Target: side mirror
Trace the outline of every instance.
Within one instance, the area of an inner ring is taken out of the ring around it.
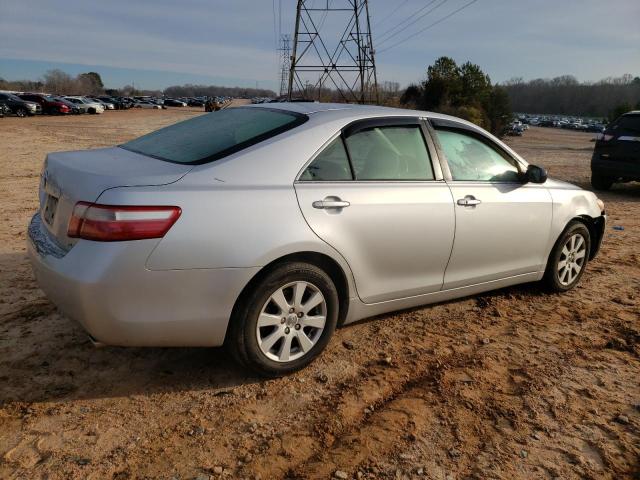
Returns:
[[[525,176],[525,181],[538,184],[542,184],[546,182],[548,177],[546,169],[535,165],[528,165],[528,167]]]

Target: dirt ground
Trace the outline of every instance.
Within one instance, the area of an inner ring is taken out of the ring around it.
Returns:
[[[602,194],[610,218],[603,247],[576,289],[564,295],[547,295],[534,284],[510,288],[475,297],[383,316],[338,330],[325,353],[304,372],[268,382],[247,374],[217,349],[94,349],[78,326],[57,312],[36,286],[25,256],[25,227],[37,207],[38,175],[46,152],[109,146],[197,113],[193,110],[107,112],[101,116],[0,118],[0,191],[2,206],[0,242],[0,478],[86,479],[329,478],[336,478],[523,479],[640,479],[640,184],[630,184]],[[535,128],[508,142],[531,162],[547,167],[551,175],[587,187],[592,134]]]

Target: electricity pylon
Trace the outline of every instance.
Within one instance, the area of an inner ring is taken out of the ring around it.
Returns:
[[[315,0],[323,3],[320,7],[315,6],[313,0],[298,0],[293,47],[288,85],[288,96],[290,100],[297,95],[309,98],[321,99],[323,92],[328,93],[327,89],[336,90],[343,101],[359,103],[378,103],[378,92],[375,59],[375,51],[373,47],[369,15],[368,0]],[[326,20],[334,31],[339,25],[338,41],[330,41],[330,35],[321,32]]]
[[[291,36],[287,34],[283,34],[281,38],[281,45],[279,49],[281,55],[280,60],[281,64],[280,85],[280,96],[284,96],[288,94],[289,77],[291,66]]]

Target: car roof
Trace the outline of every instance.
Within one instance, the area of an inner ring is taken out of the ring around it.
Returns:
[[[463,119],[433,112],[415,110],[371,105],[351,104],[329,103],[307,102],[280,102],[276,103],[271,103],[248,105],[245,108],[262,108],[288,111],[315,117],[329,116],[333,119],[341,117],[353,119],[354,117],[363,119],[372,117],[397,116],[424,117],[435,119],[449,120],[468,125],[477,128],[477,126]]]

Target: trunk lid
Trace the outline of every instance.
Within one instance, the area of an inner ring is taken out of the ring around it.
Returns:
[[[68,225],[75,204],[80,201],[95,202],[104,190],[116,187],[137,186],[152,186],[170,184],[180,179],[194,167],[166,162],[116,147],[85,151],[56,152],[47,155],[41,176],[39,193],[40,213],[43,225],[58,245],[68,251],[77,240],[67,236]]]

